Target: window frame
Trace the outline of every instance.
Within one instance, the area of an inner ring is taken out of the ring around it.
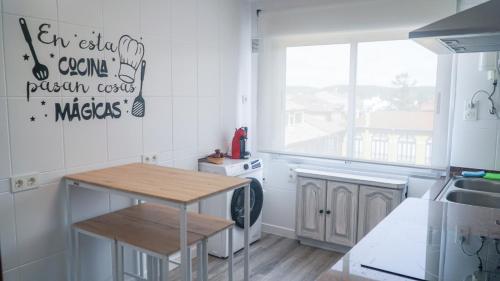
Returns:
[[[427,164],[416,164],[397,162],[373,160],[355,158],[354,153],[354,144],[356,133],[355,121],[356,117],[356,109],[357,66],[358,44],[366,42],[408,40],[407,34],[406,30],[392,30],[387,31],[378,31],[338,34],[319,35],[295,37],[274,38],[274,54],[279,55],[274,66],[279,73],[277,81],[281,104],[280,124],[282,124],[277,141],[284,143],[285,137],[285,131],[287,122],[286,115],[286,52],[288,47],[342,44],[350,44],[350,66],[349,83],[350,93],[348,99],[348,112],[346,136],[347,140],[346,145],[346,157],[342,156],[334,156],[326,154],[315,154],[289,151],[285,149],[263,149],[259,147],[258,151],[265,153],[275,153],[284,155],[344,161],[347,163],[364,163],[403,167],[428,169],[445,170],[446,166],[441,163],[449,163],[449,148],[446,141],[441,141],[445,147],[440,147],[443,151],[443,159],[439,161],[440,165]],[[438,73],[437,77],[436,88],[436,107],[434,113],[442,115],[438,118],[435,118],[432,137],[433,139],[437,139],[436,134],[436,124],[440,124],[439,128],[442,129],[444,123],[448,126],[450,104],[446,103],[451,97],[451,83],[445,83],[452,80],[452,74],[453,58],[451,55],[446,57],[441,55],[438,59],[437,71],[440,72],[447,72],[443,83],[438,82],[440,78]],[[448,127],[446,132],[440,132],[439,138],[448,138]],[[433,147],[433,152],[437,151]]]

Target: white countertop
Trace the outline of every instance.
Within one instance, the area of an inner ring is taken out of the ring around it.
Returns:
[[[354,183],[364,185],[374,186],[395,189],[403,189],[407,187],[408,181],[407,179],[399,179],[387,177],[377,176],[358,174],[352,174],[339,172],[335,172],[316,170],[298,168],[300,169],[294,169],[298,176],[323,179],[337,181]]]

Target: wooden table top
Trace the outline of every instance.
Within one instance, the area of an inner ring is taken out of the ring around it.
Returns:
[[[250,183],[249,179],[234,177],[230,177],[213,174],[171,168],[154,165],[136,163],[75,174],[65,176],[66,179],[85,183],[142,196],[146,196],[177,203],[188,204],[196,202],[216,194],[229,191],[229,190],[243,186]]]

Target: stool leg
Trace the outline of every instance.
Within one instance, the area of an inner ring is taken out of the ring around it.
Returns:
[[[124,266],[124,247],[120,244],[119,244],[116,249],[117,253],[116,252],[117,257],[117,261],[118,277],[117,281],[123,281],[124,279],[124,275],[125,271]]]
[[[80,281],[81,275],[80,253],[80,243],[79,238],[80,232],[76,229],[75,228],[73,232],[74,238],[74,251],[75,259],[74,257],[75,267],[75,279],[76,281]]]
[[[147,278],[145,278],[149,281],[153,281],[153,264],[152,266],[153,261],[152,257],[148,255],[147,258],[146,262],[147,268]]]
[[[119,246],[117,242],[116,241],[112,241],[111,244],[111,248],[112,266],[112,280],[114,281],[118,281],[120,272],[118,266],[117,256],[118,257],[117,249]]]
[[[196,244],[197,252],[197,259],[198,263],[197,268],[197,280],[199,281],[203,281],[203,258],[202,243],[200,242]]]
[[[228,279],[229,281],[233,281],[233,263],[234,265],[233,257],[233,231],[232,227],[228,229],[229,244],[228,247]]]
[[[203,239],[205,240],[202,240],[202,256],[203,264],[202,268],[203,274],[203,279],[204,281],[208,281],[208,254],[207,243],[207,239]]]
[[[156,263],[155,261],[156,267],[156,271],[155,269],[156,275],[156,279],[157,281],[161,281],[161,268],[162,258],[156,258]]]
[[[188,260],[188,280],[191,281],[192,279],[192,263],[191,248],[188,246],[187,256]]]
[[[159,281],[159,275],[158,277],[159,270],[158,265],[159,267],[158,261],[159,263],[158,258],[153,257],[152,260],[152,270],[153,276],[152,276],[154,281]]]
[[[147,266],[147,255],[143,253],[139,252],[140,258],[140,268],[141,276],[145,278],[147,278],[146,274]]]

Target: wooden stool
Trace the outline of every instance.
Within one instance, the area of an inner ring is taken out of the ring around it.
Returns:
[[[112,241],[113,280],[122,281],[124,274],[142,280],[168,280],[169,266],[169,256],[180,251],[179,224],[179,210],[161,205],[149,204],[141,204],[132,207],[74,224],[75,236],[75,243],[78,244],[78,234],[84,234],[103,239]],[[188,213],[188,246],[197,245],[198,265],[198,280],[208,280],[208,262],[207,239],[212,236],[229,228],[229,242],[230,254],[228,260],[228,274],[229,280],[233,280],[232,229],[234,222],[210,216],[193,213]],[[123,259],[123,247],[128,247],[148,255],[148,274],[147,278],[124,272]],[[77,280],[78,281],[80,276],[79,247],[75,244],[75,260]]]

